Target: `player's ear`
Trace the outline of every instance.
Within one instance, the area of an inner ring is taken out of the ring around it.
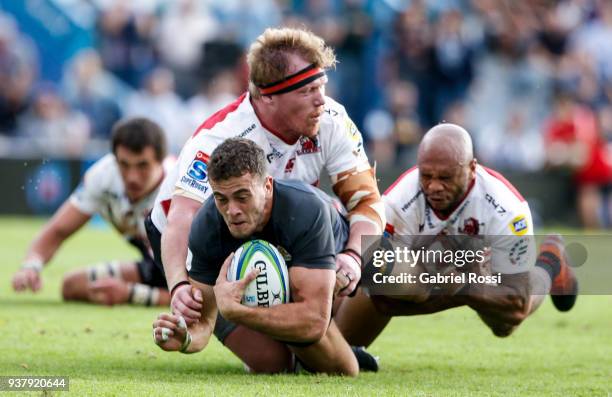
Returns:
[[[474,158],[473,159],[470,163],[470,172],[472,177],[474,177],[476,172],[477,160],[478,159]]]
[[[272,193],[273,182],[273,178],[272,177],[268,175],[265,179],[264,186],[266,193],[266,194],[271,195]]]

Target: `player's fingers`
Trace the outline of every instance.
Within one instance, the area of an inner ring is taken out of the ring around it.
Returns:
[[[173,304],[178,304],[179,302],[195,311],[199,311],[202,306],[200,302],[196,301],[192,295],[192,288],[191,287],[187,288],[184,288],[176,293],[173,300]]]
[[[178,324],[178,316],[175,315],[170,313],[160,313],[158,316],[156,321],[166,321],[171,322],[175,324]]]
[[[24,283],[22,277],[19,276],[21,275],[17,275],[13,277],[12,281],[12,285],[14,290],[19,292],[23,290],[24,288]]]
[[[244,278],[238,281],[239,285],[244,288],[256,278],[259,274],[260,273],[260,269],[252,269]]]
[[[168,341],[169,337],[173,336],[174,332],[170,329],[163,327],[156,327],[153,331],[153,336],[155,343],[159,344]]]
[[[357,286],[358,280],[355,279],[355,280],[350,281],[348,285],[345,288],[341,289],[338,295],[341,296],[341,297],[350,295],[355,289]]]
[[[165,320],[157,320],[153,323],[153,327],[155,328],[162,327],[172,330],[174,330],[177,328],[177,324],[176,324],[173,322]]]
[[[196,302],[201,303],[203,302],[203,295],[201,290],[195,287],[192,288],[192,293],[193,297]]]
[[[27,287],[31,289],[32,291],[36,292],[40,286],[40,279],[37,272],[32,272],[27,274]]]
[[[178,301],[175,306],[176,312],[175,314],[179,314],[186,318],[187,319],[188,318],[192,320],[198,320],[200,317],[200,312],[192,309],[184,304],[180,301]]]

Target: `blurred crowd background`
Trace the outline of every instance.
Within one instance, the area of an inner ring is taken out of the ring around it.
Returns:
[[[610,226],[610,194],[612,183],[612,0],[120,0],[0,0],[0,158],[98,158],[108,151],[109,128],[120,117],[142,115],[159,122],[166,131],[172,152],[176,154],[201,121],[246,90],[247,72],[243,58],[248,46],[267,26],[305,26],[324,38],[336,51],[340,63],[329,75],[328,94],[343,104],[362,132],[371,158],[381,172],[414,166],[417,145],[424,131],[442,121],[456,122],[472,133],[479,162],[501,171],[526,175],[552,171],[564,177],[573,194],[562,199],[575,201],[579,222],[588,227]],[[546,197],[537,205],[547,206]]]

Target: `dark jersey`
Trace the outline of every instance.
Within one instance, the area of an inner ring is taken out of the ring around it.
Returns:
[[[275,181],[273,183],[273,201],[271,217],[263,230],[244,240],[234,238],[216,207],[212,196],[207,199],[194,218],[189,237],[188,271],[190,276],[197,281],[210,285],[214,285],[224,260],[233,252],[248,240],[260,239],[265,240],[276,246],[284,257],[288,268],[298,266],[316,269],[335,269],[335,255],[343,249],[348,238],[349,228],[347,221],[337,210],[330,197],[318,189],[299,181]]]

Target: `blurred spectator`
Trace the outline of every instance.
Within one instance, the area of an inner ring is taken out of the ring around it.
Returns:
[[[398,81],[388,86],[386,108],[373,110],[367,114],[364,123],[364,131],[370,156],[381,169],[396,166],[404,168],[414,165],[416,161],[416,149],[421,138],[422,133],[416,109],[418,94],[414,85],[405,81]]]
[[[493,168],[523,172],[532,172],[540,170],[545,162],[545,156],[542,135],[538,126],[528,123],[526,107],[517,105],[509,111],[509,116],[506,124],[496,123],[483,127],[482,138],[476,149],[478,160],[484,164]]]
[[[91,123],[93,137],[108,139],[112,126],[121,116],[121,98],[126,98],[132,90],[110,73],[103,69],[99,54],[94,49],[85,49],[75,56],[66,69],[62,81],[62,90],[67,101],[72,107],[81,111],[88,117]]]
[[[205,4],[197,0],[181,0],[170,2],[162,15],[157,34],[157,47],[161,56],[168,66],[172,69],[177,80],[177,91],[181,96],[186,97],[193,95],[198,84],[197,73],[197,68],[201,60],[204,43],[214,39],[220,34],[220,26],[216,19],[212,16],[209,7],[205,7]],[[180,40],[177,40],[177,35],[180,35]]]
[[[200,92],[187,102],[187,106],[190,117],[191,123],[189,130],[193,132],[208,118],[213,114],[235,100],[241,92],[241,88],[233,70],[221,72],[209,81],[204,83]]]
[[[608,220],[602,220],[601,215],[603,207],[603,200],[612,183],[612,163],[607,143],[601,133],[595,113],[587,107],[576,102],[570,93],[562,91],[557,94],[555,106],[547,127],[545,137],[548,163],[553,167],[561,167],[569,169],[573,174],[573,181],[577,189],[577,206],[580,218],[584,226],[588,228],[597,228],[605,225]],[[607,125],[607,118],[603,120]]]
[[[177,155],[184,143],[191,133],[190,124],[186,110],[182,100],[174,91],[174,78],[171,71],[164,68],[157,68],[150,73],[144,80],[144,85],[139,91],[131,95],[128,100],[125,111],[125,116],[140,116],[149,118],[159,124],[165,132],[168,144],[169,152]]]
[[[153,36],[156,20],[154,16],[145,12],[133,13],[128,10],[127,5],[120,1],[115,1],[111,7],[102,11],[98,22],[99,48],[104,67],[128,84],[135,88],[139,86],[144,76],[148,74],[157,64],[157,57],[154,47]],[[177,32],[177,38],[182,37]]]
[[[70,109],[59,95],[55,86],[50,83],[42,83],[36,90],[31,107],[18,119],[18,136],[28,139],[29,150],[34,153],[56,157],[84,157],[90,134],[90,128],[89,123],[85,115],[78,111]]]
[[[12,135],[16,132],[17,118],[26,110],[34,80],[37,74],[38,62],[34,44],[26,37],[20,34],[13,18],[0,12],[0,134],[7,135]]]

